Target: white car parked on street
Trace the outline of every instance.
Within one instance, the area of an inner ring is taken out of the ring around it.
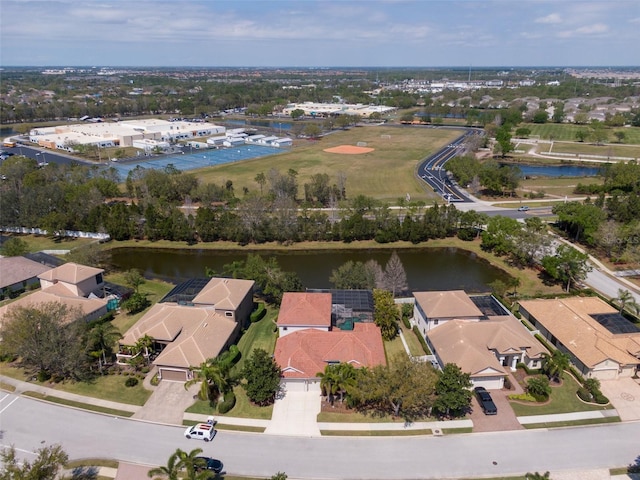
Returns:
[[[216,431],[213,424],[209,423],[199,423],[190,427],[185,430],[184,434],[187,439],[200,439],[208,442],[214,438],[216,434]]]

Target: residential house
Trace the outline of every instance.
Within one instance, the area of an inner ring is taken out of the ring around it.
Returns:
[[[320,391],[320,380],[318,373],[323,372],[326,366],[331,364],[348,363],[357,368],[366,366],[370,367],[387,364],[380,330],[374,323],[354,322],[352,330],[342,330],[331,326],[331,293],[315,292],[298,293],[286,292],[283,297],[277,323],[281,335],[277,340],[274,358],[282,370],[283,377],[282,382],[285,389],[289,391]]]
[[[0,296],[5,297],[9,295],[13,292],[17,292],[32,287],[38,287],[40,284],[38,276],[51,268],[50,267],[21,256],[14,257],[0,257]]]
[[[104,270],[73,263],[67,263],[37,275],[40,281],[41,289],[0,308],[0,325],[8,311],[19,306],[24,307],[33,307],[52,302],[62,303],[70,308],[80,310],[84,319],[90,321],[99,318],[107,313],[107,305],[108,301],[104,296],[104,282],[102,277]]]
[[[309,329],[321,330],[327,332],[331,330],[332,299],[332,295],[328,293],[290,292],[284,292],[277,321],[277,325],[280,338],[297,331]]]
[[[432,329],[454,319],[479,321],[484,314],[463,290],[454,290],[452,291],[438,291],[414,292],[415,301],[414,312],[414,321],[423,335],[425,335]]]
[[[631,377],[637,374],[640,368],[640,328],[627,320],[615,309],[597,297],[569,297],[571,298],[529,300],[520,302],[520,312],[540,333],[551,345],[570,355],[572,363],[583,376],[601,380]]]
[[[155,305],[131,328],[126,332],[120,343],[120,349],[117,355],[119,363],[124,363],[138,353],[133,348],[141,338],[148,336],[153,339],[153,365],[158,367],[159,377],[164,380],[185,381],[192,378],[191,368],[217,356],[235,342],[241,329],[248,326],[253,305],[253,292],[254,282],[250,280],[219,278],[192,279],[177,286]]]
[[[472,383],[476,386],[482,386],[488,389],[500,389],[511,371],[515,370],[518,363],[523,363],[531,368],[540,368],[545,349],[525,327],[499,302],[492,295],[478,295],[470,296],[462,290],[450,291],[415,292],[414,323],[419,328],[439,365],[453,363],[459,366],[462,371],[470,374]]]

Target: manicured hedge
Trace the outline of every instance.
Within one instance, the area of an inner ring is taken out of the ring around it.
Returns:
[[[267,311],[264,303],[260,302],[259,304],[258,302],[256,309],[251,313],[250,317],[250,321],[253,323],[257,322],[262,319],[266,315]]]
[[[416,335],[420,342],[424,352],[428,355],[431,355],[432,353],[427,344],[425,339],[424,338],[421,334],[418,327],[414,326],[412,329],[413,331]]]
[[[218,404],[218,411],[220,414],[224,414],[230,411],[235,405],[236,401],[236,397],[233,391],[229,391],[231,392],[226,393],[223,401]]]

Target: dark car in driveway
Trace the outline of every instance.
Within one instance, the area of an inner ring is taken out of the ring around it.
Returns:
[[[200,456],[195,458],[196,462],[196,469],[200,471],[203,470],[213,471],[215,473],[221,473],[223,469],[223,465],[221,461],[213,458]]]
[[[483,411],[487,415],[497,415],[497,408],[491,396],[487,390],[483,387],[475,387],[474,391],[480,405]]]

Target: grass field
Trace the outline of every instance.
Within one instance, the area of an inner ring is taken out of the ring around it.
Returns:
[[[522,124],[518,127],[525,127],[531,130],[530,136],[534,136],[538,135],[541,139],[547,140],[551,139],[561,141],[575,141],[576,137],[576,132],[583,130],[590,131],[589,125],[559,124],[548,123],[546,124]],[[629,144],[640,145],[640,127],[623,127],[618,128],[606,128],[609,135],[608,141],[615,140],[614,131],[623,131],[625,134],[625,144]]]
[[[3,233],[4,236],[11,237],[15,236],[26,243],[27,245],[28,252],[38,252],[44,250],[71,250],[75,248],[87,245],[96,241],[92,239],[74,238],[57,238],[41,235],[16,235],[9,233]]]
[[[603,145],[596,145],[586,142],[554,142],[549,153],[567,153],[574,154],[578,157],[582,156],[591,155],[609,157],[623,157],[636,159],[640,157],[640,145],[609,144]]]
[[[427,192],[416,178],[414,172],[419,161],[459,136],[461,132],[457,130],[422,128],[397,128],[385,126],[355,127],[347,131],[340,131],[327,136],[318,141],[300,145],[287,152],[264,158],[207,168],[194,172],[203,183],[222,183],[232,179],[235,191],[241,192],[245,187],[254,192],[259,191],[259,186],[254,179],[259,172],[267,175],[272,168],[284,173],[291,169],[297,171],[301,195],[303,186],[315,174],[328,174],[333,184],[339,172],[345,172],[347,179],[346,185],[347,197],[352,198],[361,194],[384,200],[395,200],[409,193],[413,200],[427,200],[436,198],[432,192]],[[373,152],[359,155],[330,154],[322,150],[341,145],[355,145],[359,142],[366,142],[368,147],[375,148]]]

